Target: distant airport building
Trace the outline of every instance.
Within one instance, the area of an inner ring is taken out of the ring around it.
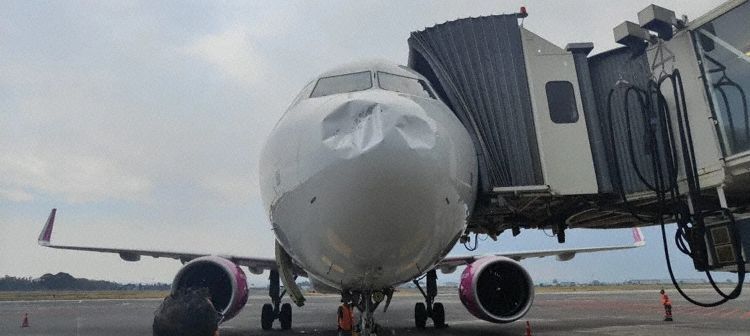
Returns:
[[[632,280],[628,280],[623,284],[641,285],[645,285],[662,284],[670,282],[669,280],[649,279],[634,279]]]

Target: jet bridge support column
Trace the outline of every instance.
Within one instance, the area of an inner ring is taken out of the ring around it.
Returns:
[[[586,121],[590,147],[592,153],[593,163],[596,174],[596,180],[599,192],[611,192],[612,188],[607,163],[606,149],[600,125],[599,115],[596,110],[596,96],[593,87],[591,74],[588,61],[588,55],[594,49],[594,44],[590,42],[580,42],[576,43],[570,43],[566,45],[565,49],[572,54],[574,61],[578,81],[583,112]]]

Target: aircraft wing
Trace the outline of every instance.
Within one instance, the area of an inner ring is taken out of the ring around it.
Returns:
[[[577,248],[549,250],[527,251],[493,254],[493,256],[502,256],[519,261],[523,259],[538,257],[539,258],[550,256],[556,256],[559,261],[566,261],[572,259],[576,254],[627,249],[637,248],[646,245],[640,228],[633,228],[632,232],[634,240],[633,244],[629,245],[606,246],[600,247]],[[451,273],[456,267],[469,264],[488,255],[472,255],[468,256],[449,256],[440,261],[436,267],[440,269],[445,273]]]
[[[155,258],[169,258],[179,260],[184,263],[196,258],[209,255],[209,253],[198,253],[167,251],[148,250],[113,248],[63,245],[53,244],[51,238],[55,220],[56,209],[52,209],[47,221],[38,238],[38,244],[45,247],[70,250],[110,253],[117,253],[123,260],[130,261],[139,261],[141,256],[149,256]],[[217,255],[220,257],[230,260],[238,265],[245,266],[253,273],[259,273],[265,270],[270,270],[278,268],[275,258],[261,258],[230,255]],[[295,269],[300,276],[306,274],[300,269]]]

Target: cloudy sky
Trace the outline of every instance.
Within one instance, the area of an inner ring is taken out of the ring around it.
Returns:
[[[58,243],[273,256],[273,237],[259,197],[257,168],[260,148],[273,125],[303,85],[328,68],[366,58],[382,58],[404,65],[408,54],[408,33],[456,18],[514,12],[524,3],[530,13],[524,26],[562,47],[569,42],[594,41],[597,53],[615,47],[611,28],[625,19],[637,21],[636,12],[652,1],[530,1],[507,1],[391,1],[206,2],[100,1],[0,1],[0,275],[33,276],[64,271],[76,276],[121,281],[169,281],[180,266],[177,261],[146,258],[138,263],[125,263],[117,256],[47,249],[36,246],[36,238],[51,208],[59,208],[54,240]],[[544,259],[524,262],[538,282],[556,279],[587,281],[595,279],[611,281],[633,278],[667,278],[658,229],[645,230],[650,245],[638,251],[582,256],[565,263]],[[631,242],[629,231],[574,231],[569,232],[569,244],[560,245],[540,231],[528,231],[516,238],[504,237],[498,242],[482,242],[480,252],[596,245]],[[694,18],[721,2],[719,1],[660,1],[662,5]],[[699,277],[684,258],[677,263],[683,277]],[[253,277],[253,282],[264,283],[263,277]],[[458,247],[453,253],[468,253]]]

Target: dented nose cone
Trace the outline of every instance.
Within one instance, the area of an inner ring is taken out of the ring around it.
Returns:
[[[465,220],[474,203],[476,159],[472,143],[466,131],[449,109],[437,99],[418,99],[378,90],[372,90],[353,94],[335,96],[323,102],[311,99],[290,110],[271,135],[262,155],[261,188],[278,241],[299,264],[306,265],[307,271],[329,285],[339,288],[381,288],[409,280],[431,268],[439,258],[446,254],[465,227]]]
[[[349,159],[365,153],[379,146],[399,146],[415,151],[432,149],[435,145],[436,131],[435,121],[424,114],[424,110],[407,100],[396,100],[389,103],[383,103],[371,100],[355,99],[336,103],[329,114],[325,116],[322,122],[322,138],[324,145],[341,157]]]

